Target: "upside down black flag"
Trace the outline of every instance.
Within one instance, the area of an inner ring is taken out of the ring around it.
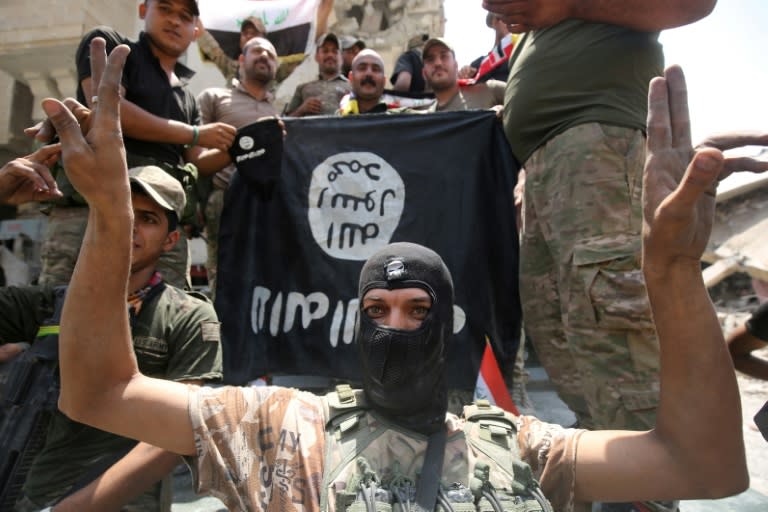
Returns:
[[[487,335],[503,369],[511,370],[520,334],[520,308],[517,283],[518,251],[513,194],[518,169],[495,113],[485,111],[429,114],[378,115],[285,119],[287,134],[277,172],[264,172],[275,177],[268,196],[260,192],[261,184],[236,172],[227,194],[221,224],[216,308],[221,318],[227,382],[241,384],[265,374],[319,375],[355,380],[358,376],[357,354],[353,343],[354,325],[358,313],[357,284],[360,268],[367,257],[387,243],[401,241],[417,242],[438,251],[452,272],[456,292],[454,334],[449,343],[449,386],[473,390]],[[257,123],[235,143],[243,146],[242,154],[275,160],[267,148],[260,148],[253,131]],[[265,130],[275,131],[273,122],[261,124]]]

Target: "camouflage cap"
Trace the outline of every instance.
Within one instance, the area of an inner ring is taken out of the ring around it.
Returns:
[[[249,16],[242,21],[240,29],[242,33],[247,26],[251,26],[264,37],[268,33],[263,21],[259,17],[253,16]]]
[[[185,193],[179,181],[174,178],[162,169],[156,166],[148,165],[148,166],[136,167],[129,169],[129,178],[131,183],[135,183],[141,187],[151,199],[164,209],[173,211],[180,220],[183,214],[186,202],[186,198]]]

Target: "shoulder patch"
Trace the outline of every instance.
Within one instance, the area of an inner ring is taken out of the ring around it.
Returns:
[[[201,322],[202,337],[203,341],[209,342],[220,343],[220,322],[210,321]]]

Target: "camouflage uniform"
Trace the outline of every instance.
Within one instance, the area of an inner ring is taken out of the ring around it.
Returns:
[[[539,357],[562,398],[576,413],[582,426],[593,428],[623,428],[639,430],[654,427],[658,394],[659,351],[640,265],[641,196],[645,138],[640,130],[587,122],[553,138],[534,152],[525,165],[527,175],[523,208],[523,228],[521,250],[521,292],[525,322]]]
[[[524,34],[511,53],[504,108],[504,128],[513,152],[527,172],[521,252],[521,294],[524,322],[542,362],[565,402],[576,412],[582,426],[613,429],[646,429],[653,425],[658,393],[659,352],[640,268],[641,187],[649,80],[664,73],[664,57],[658,32],[638,31],[618,25],[567,19],[555,25]]]
[[[327,80],[322,78],[314,81],[298,85],[290,102],[285,108],[285,113],[289,114],[297,109],[306,100],[312,98],[317,98],[321,100],[323,107],[322,115],[334,115],[339,108],[340,101],[347,93],[351,92],[351,86],[348,79],[338,74],[336,77]]]
[[[52,209],[49,215],[46,235],[41,248],[41,259],[42,267],[38,282],[42,285],[59,286],[69,284],[76,262],[85,231],[88,217],[88,208],[84,206],[62,207],[57,206]]]
[[[326,460],[327,443],[336,443],[325,431],[329,413],[327,398],[292,389],[272,387],[246,388],[225,387],[217,389],[190,387],[190,416],[194,431],[197,456],[187,458],[193,472],[196,492],[214,495],[223,501],[230,510],[257,511],[319,511],[324,471],[336,467],[334,461],[340,454],[332,444]],[[576,449],[581,432],[541,422],[533,417],[522,416],[517,419],[517,439],[522,459],[530,464],[546,495],[557,510],[571,511],[576,509],[573,493]],[[401,429],[390,429],[384,434],[389,440],[377,461],[379,474],[399,461],[401,469],[410,473],[420,468],[426,446],[426,437],[416,434],[411,436]],[[461,432],[463,421],[449,414],[445,422],[449,430],[444,466],[444,476],[467,482],[472,455]],[[374,429],[379,421],[374,414],[366,413],[367,425]],[[341,482],[330,486],[339,489]]]

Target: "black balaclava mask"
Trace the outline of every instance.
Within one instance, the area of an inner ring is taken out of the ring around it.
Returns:
[[[361,271],[359,289],[360,306],[356,334],[362,371],[363,388],[368,400],[376,411],[402,426],[424,434],[429,434],[443,427],[447,408],[447,390],[444,373],[447,337],[452,333],[454,292],[450,272],[438,254],[427,248],[413,243],[393,243],[378,251],[368,259]],[[431,297],[433,306],[417,330],[404,330],[378,325],[362,311],[363,298],[368,291],[374,289],[391,289],[418,288],[425,290]]]

